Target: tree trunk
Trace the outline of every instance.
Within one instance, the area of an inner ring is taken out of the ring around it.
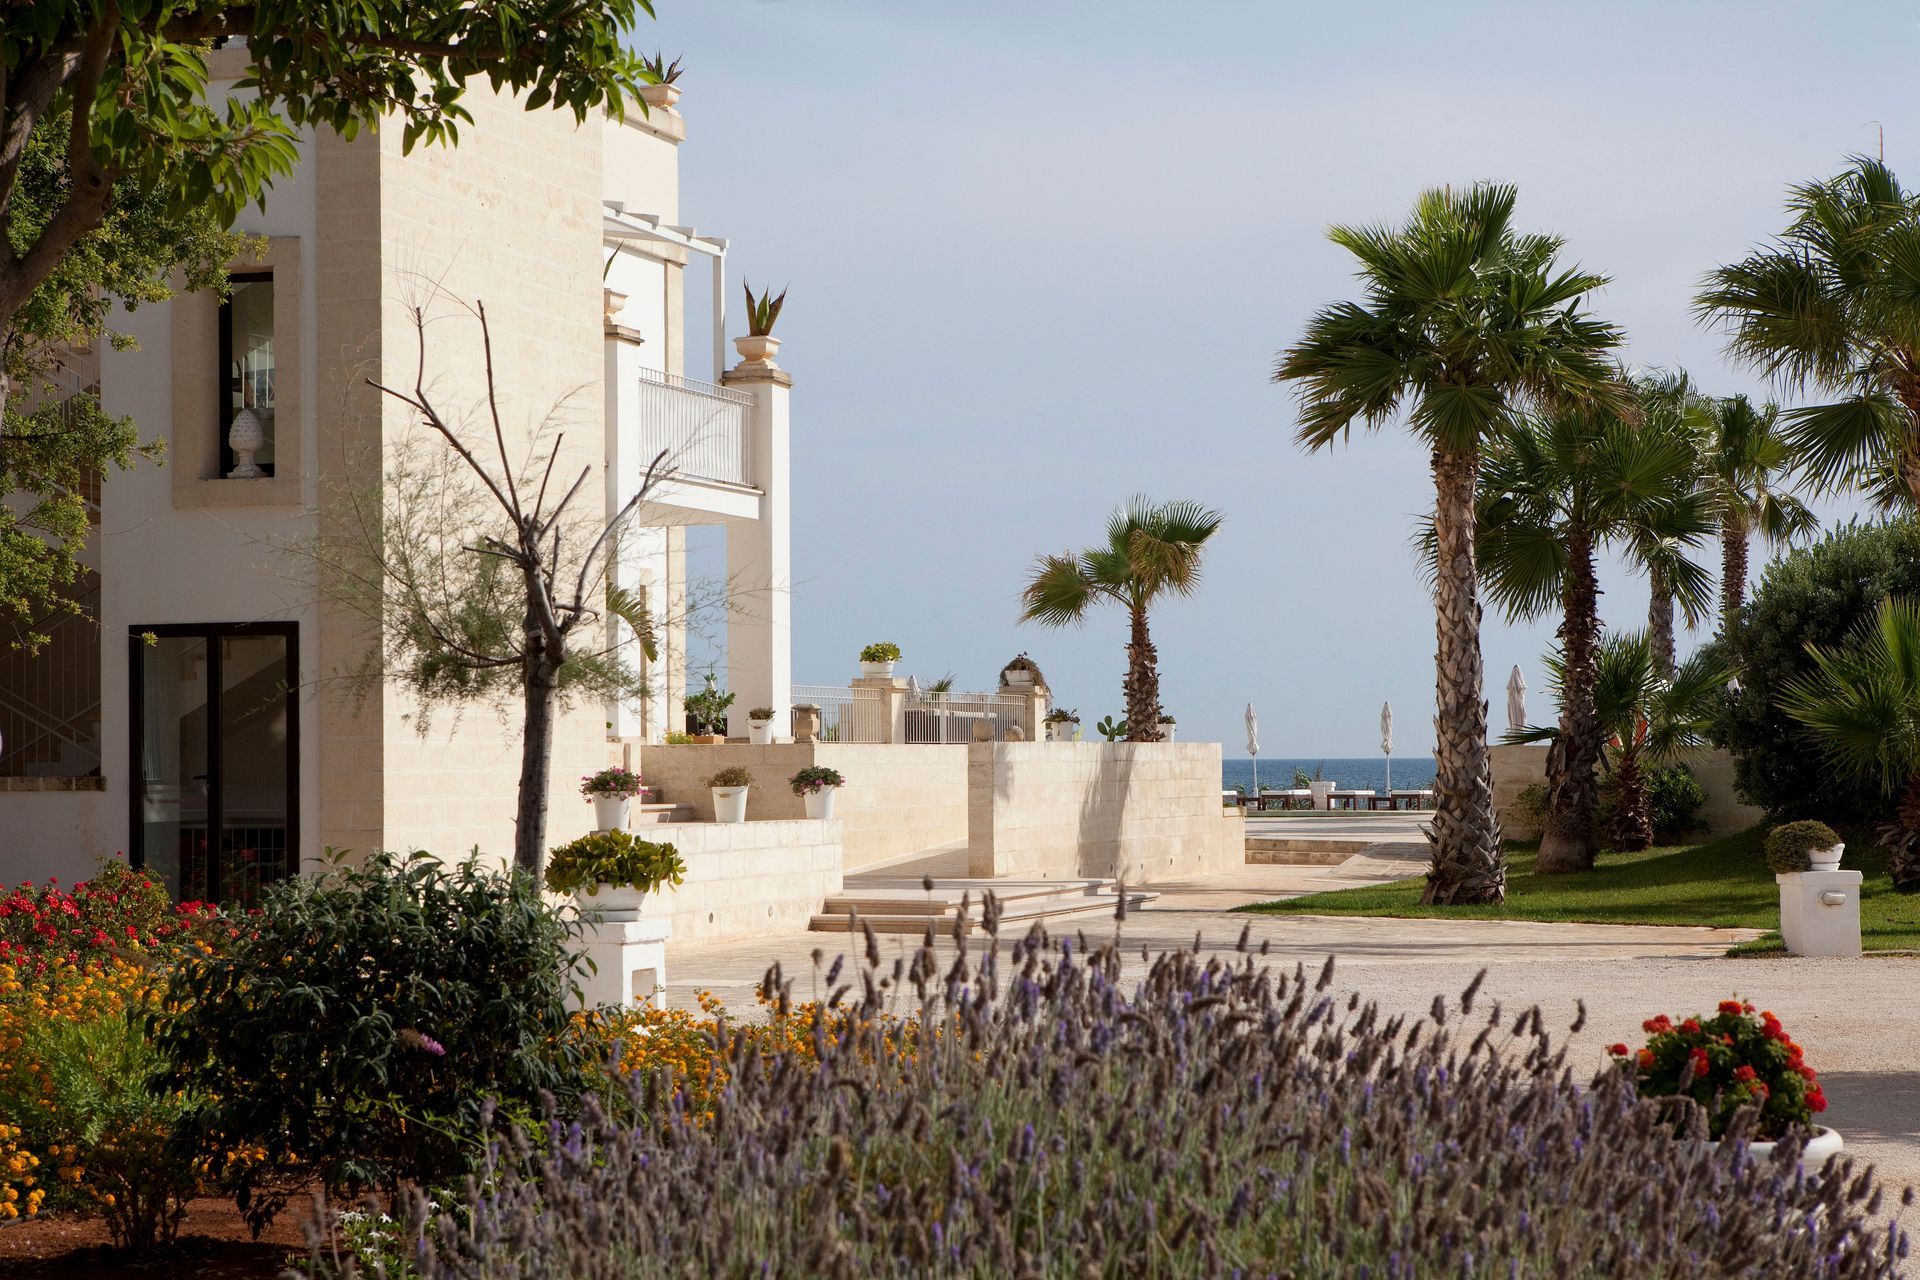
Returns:
[[[1650,567],[1649,574],[1650,597],[1648,630],[1649,642],[1655,674],[1668,681],[1672,679],[1675,667],[1674,601],[1671,587],[1658,567]]]
[[[1905,893],[1920,893],[1920,772],[1916,772],[1907,781],[1893,820],[1881,828],[1877,835],[1880,842],[1889,853],[1888,870],[1896,890]]]
[[[1148,616],[1144,606],[1131,609],[1130,639],[1127,646],[1128,670],[1124,685],[1124,697],[1128,729],[1127,740],[1134,742],[1156,742],[1163,739],[1158,720],[1161,713],[1156,650],[1150,636]]]
[[[1598,591],[1591,536],[1577,528],[1566,535],[1568,563],[1562,590],[1563,619],[1559,632],[1565,666],[1558,734],[1550,748],[1547,763],[1548,800],[1536,870],[1549,874],[1588,871],[1593,867],[1600,843],[1596,827],[1598,789],[1596,771],[1601,749],[1602,730],[1594,703],[1600,623],[1597,612]]]
[[[1431,460],[1436,489],[1435,528],[1437,548],[1435,590],[1437,650],[1436,806],[1431,824],[1432,863],[1423,897],[1424,903],[1461,904],[1503,901],[1505,870],[1493,800],[1480,641],[1481,607],[1477,597],[1474,498],[1479,462],[1477,454],[1455,454],[1436,449]]]
[[[1623,750],[1615,765],[1613,778],[1618,807],[1616,818],[1616,844],[1621,851],[1638,851],[1651,847],[1653,834],[1649,802],[1638,760],[1632,752]]]
[[[1721,593],[1722,637],[1730,639],[1743,604],[1748,565],[1748,535],[1745,527],[1730,519],[1722,522],[1722,568]]]
[[[513,866],[538,880],[544,868],[549,782],[558,681],[558,667],[539,646],[530,648],[523,670],[524,719],[522,765],[519,784]]]

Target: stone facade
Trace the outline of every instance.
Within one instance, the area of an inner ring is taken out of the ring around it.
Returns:
[[[641,919],[669,921],[673,944],[729,941],[804,930],[827,897],[843,889],[840,821],[801,820],[793,821],[751,821],[743,823],[676,823],[641,829],[635,834],[674,845],[688,869],[682,885],[648,895],[640,912]]]
[[[1221,747],[1216,743],[976,743],[968,747],[969,874],[1029,878],[1117,877],[1136,884],[1219,873],[1244,864],[1244,824],[1220,803]]]
[[[1681,758],[1700,783],[1708,798],[1699,813],[1707,834],[1715,837],[1743,831],[1765,819],[1763,811],[1740,800],[1734,789],[1734,763],[1728,752],[1714,747],[1687,751]],[[1495,807],[1507,839],[1533,839],[1539,831],[1510,812],[1512,804],[1527,786],[1544,782],[1548,747],[1541,745],[1500,745],[1491,747]]]

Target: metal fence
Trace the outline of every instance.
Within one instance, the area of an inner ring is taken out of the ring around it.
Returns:
[[[792,700],[795,705],[809,704],[819,708],[821,722],[820,737],[822,741],[848,743],[886,743],[890,735],[887,700],[880,690],[840,686],[793,685]]]
[[[720,386],[658,371],[643,370],[637,386],[639,449],[646,463],[664,451],[666,466],[682,476],[745,485],[755,484],[748,452],[749,437],[747,415],[753,400],[744,394]]]
[[[988,693],[949,692],[924,694],[908,697],[905,708],[905,736],[908,743],[947,743],[975,741],[975,726],[984,723],[990,727],[992,740],[1004,740],[1010,727],[1022,724],[1027,700],[1023,697]]]

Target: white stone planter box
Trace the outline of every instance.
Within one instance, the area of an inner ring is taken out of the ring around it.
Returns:
[[[1860,924],[1860,891],[1863,878],[1861,871],[1835,870],[1813,870],[1804,872],[1775,874],[1780,896],[1780,930],[1789,954],[1809,956],[1859,956],[1862,952]]]
[[[610,892],[632,895],[635,900],[645,896],[633,890],[611,890],[603,888],[595,898],[578,897],[583,906],[583,938],[587,958],[592,962],[593,971],[582,978],[582,1007],[616,1006],[630,1009],[645,1003],[664,1008],[664,993],[667,980],[666,944],[672,932],[668,919],[609,918],[606,903]],[[597,908],[583,905],[599,901]]]

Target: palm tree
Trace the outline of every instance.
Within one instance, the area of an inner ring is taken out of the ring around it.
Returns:
[[[1920,288],[1916,288],[1915,254],[1920,251],[1920,198],[1905,192],[1884,162],[1856,156],[1847,169],[1830,180],[1794,186],[1787,204],[1793,220],[1778,241],[1706,276],[1694,308],[1702,320],[1726,327],[1729,353],[1796,391],[1813,390],[1833,400],[1785,412],[1784,438],[1795,464],[1820,490],[1831,491],[1871,484],[1872,474],[1897,479],[1909,503],[1920,502]]]
[[[1430,189],[1402,227],[1334,227],[1328,235],[1357,258],[1365,301],[1333,303],[1312,317],[1299,341],[1280,355],[1272,377],[1300,388],[1298,442],[1315,451],[1349,435],[1356,421],[1371,431],[1402,418],[1430,451],[1436,498],[1432,524],[1435,542],[1437,805],[1430,827],[1434,853],[1423,900],[1435,903],[1487,903],[1504,898],[1505,867],[1493,805],[1481,652],[1474,504],[1483,446],[1520,411],[1613,394],[1615,374],[1605,354],[1622,340],[1620,332],[1581,311],[1580,301],[1607,277],[1557,266],[1560,238],[1513,231],[1514,187],[1481,183],[1462,194]]]
[[[1689,628],[1695,627],[1704,619],[1709,601],[1699,593],[1678,594],[1666,577],[1664,558],[1678,552],[1677,546],[1662,546],[1658,536],[1643,529],[1634,538],[1634,559],[1647,569],[1649,590],[1648,635],[1656,672],[1671,679],[1675,668],[1675,607],[1678,600]],[[1644,422],[1662,430],[1680,433],[1690,442],[1694,485],[1704,481],[1703,443],[1707,398],[1701,395],[1684,369],[1641,373],[1630,380]]]
[[[1781,708],[1811,731],[1833,768],[1855,777],[1878,782],[1887,795],[1901,794],[1894,818],[1877,835],[1890,854],[1889,871],[1898,890],[1920,893],[1920,605],[1909,599],[1888,597],[1845,645],[1836,649],[1808,646],[1817,669],[1787,686],[1780,698]]]
[[[1715,528],[1709,500],[1696,486],[1696,456],[1690,439],[1657,417],[1568,409],[1515,421],[1488,446],[1477,505],[1479,563],[1489,597],[1514,621],[1539,617],[1557,608],[1560,613],[1560,721],[1547,762],[1548,805],[1536,867],[1545,874],[1591,870],[1601,843],[1596,822],[1602,724],[1596,704],[1597,657],[1601,633],[1596,557],[1611,546],[1623,550],[1692,612],[1703,612],[1711,600],[1710,577],[1685,554]]]
[[[1647,848],[1651,843],[1653,827],[1644,781],[1644,766],[1674,762],[1688,749],[1706,745],[1734,671],[1722,665],[1706,649],[1695,653],[1667,679],[1658,672],[1649,635],[1643,631],[1604,635],[1597,649],[1593,707],[1605,741],[1601,762],[1609,772],[1618,808],[1612,834],[1614,846],[1629,851]],[[1561,654],[1550,653],[1544,660],[1555,696],[1565,703],[1567,671]],[[1507,734],[1507,742],[1555,741],[1561,732],[1557,727],[1530,728]]]
[[[1024,620],[1051,626],[1079,625],[1095,602],[1108,601],[1127,609],[1130,624],[1124,692],[1129,742],[1161,741],[1158,660],[1149,629],[1149,609],[1164,595],[1190,596],[1198,586],[1203,548],[1223,522],[1223,515],[1192,501],[1156,504],[1137,494],[1111,515],[1105,543],[1079,552],[1039,556],[1022,596]]]
[[[1817,530],[1818,519],[1803,501],[1775,486],[1788,469],[1793,455],[1779,426],[1779,407],[1771,402],[1756,407],[1744,394],[1706,401],[1706,427],[1704,481],[1719,511],[1722,541],[1720,608],[1723,634],[1730,635],[1744,601],[1750,536],[1757,533],[1771,544],[1780,545]]]

